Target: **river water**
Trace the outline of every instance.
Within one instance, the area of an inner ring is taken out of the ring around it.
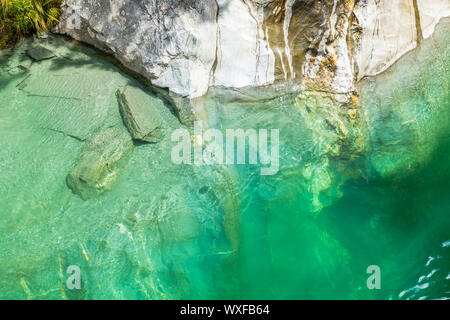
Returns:
[[[450,131],[448,23],[441,23],[434,36],[383,74],[360,82],[360,106],[345,109],[348,114],[357,109],[357,116],[342,115],[343,110],[318,93],[306,92],[256,100],[254,94],[213,90],[200,103],[205,124],[223,131],[227,129],[279,129],[279,172],[274,175],[260,175],[261,165],[176,165],[171,159],[172,142],[169,133],[157,144],[136,143],[130,157],[121,167],[115,185],[99,197],[85,201],[68,188],[65,178],[74,166],[87,139],[101,129],[113,126],[123,128],[115,92],[128,85],[140,88],[152,99],[158,99],[140,83],[96,51],[60,37],[27,41],[17,49],[0,53],[0,299],[315,299],[448,299],[450,295]],[[38,42],[56,54],[52,59],[32,63],[25,53],[27,47]],[[81,270],[81,290],[69,290],[67,267],[76,265]],[[367,268],[375,264],[380,270],[380,289],[369,289]],[[170,131],[183,127],[168,109],[163,112]]]

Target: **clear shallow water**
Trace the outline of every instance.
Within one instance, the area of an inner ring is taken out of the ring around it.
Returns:
[[[123,127],[115,95],[116,90],[127,85],[141,86],[137,81],[123,73],[90,49],[73,45],[60,37],[40,41],[57,53],[53,59],[31,64],[22,49],[13,54],[3,51],[0,60],[0,260],[0,298],[25,299],[215,299],[219,298],[294,299],[330,298],[335,299],[430,299],[450,297],[449,273],[450,269],[450,199],[449,172],[450,158],[447,24],[441,24],[436,36],[384,74],[361,84],[361,113],[354,127],[342,120],[352,134],[340,144],[334,132],[322,124],[323,118],[339,120],[342,116],[319,99],[306,100],[305,96],[288,95],[263,102],[247,101],[228,92],[213,93],[201,103],[205,122],[215,128],[280,128],[280,172],[273,176],[260,176],[259,166],[179,166],[172,163],[170,153],[173,144],[167,135],[159,144],[137,144],[113,188],[96,199],[85,201],[67,189],[66,177],[74,165],[86,139],[100,129],[112,126]],[[82,290],[66,289],[66,268],[78,264],[82,274]],[[381,290],[368,290],[366,269],[370,264],[381,267]],[[171,130],[181,126],[168,110],[163,114]],[[314,111],[305,114],[305,104]],[[353,138],[356,131],[362,139]]]

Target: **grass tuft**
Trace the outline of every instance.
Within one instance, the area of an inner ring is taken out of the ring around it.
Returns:
[[[58,22],[60,11],[61,0],[0,0],[0,47],[5,48],[12,45],[22,38],[33,34],[47,31]]]

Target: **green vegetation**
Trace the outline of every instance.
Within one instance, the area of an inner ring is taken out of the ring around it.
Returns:
[[[38,33],[47,31],[56,23],[60,13],[61,0],[0,0],[0,47],[7,47],[12,45],[22,37],[35,33]]]

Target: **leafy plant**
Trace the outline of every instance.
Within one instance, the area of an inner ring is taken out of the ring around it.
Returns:
[[[21,38],[30,34],[48,31],[54,24],[58,22],[60,11],[61,0],[0,0],[0,47],[6,47],[11,45]]]

